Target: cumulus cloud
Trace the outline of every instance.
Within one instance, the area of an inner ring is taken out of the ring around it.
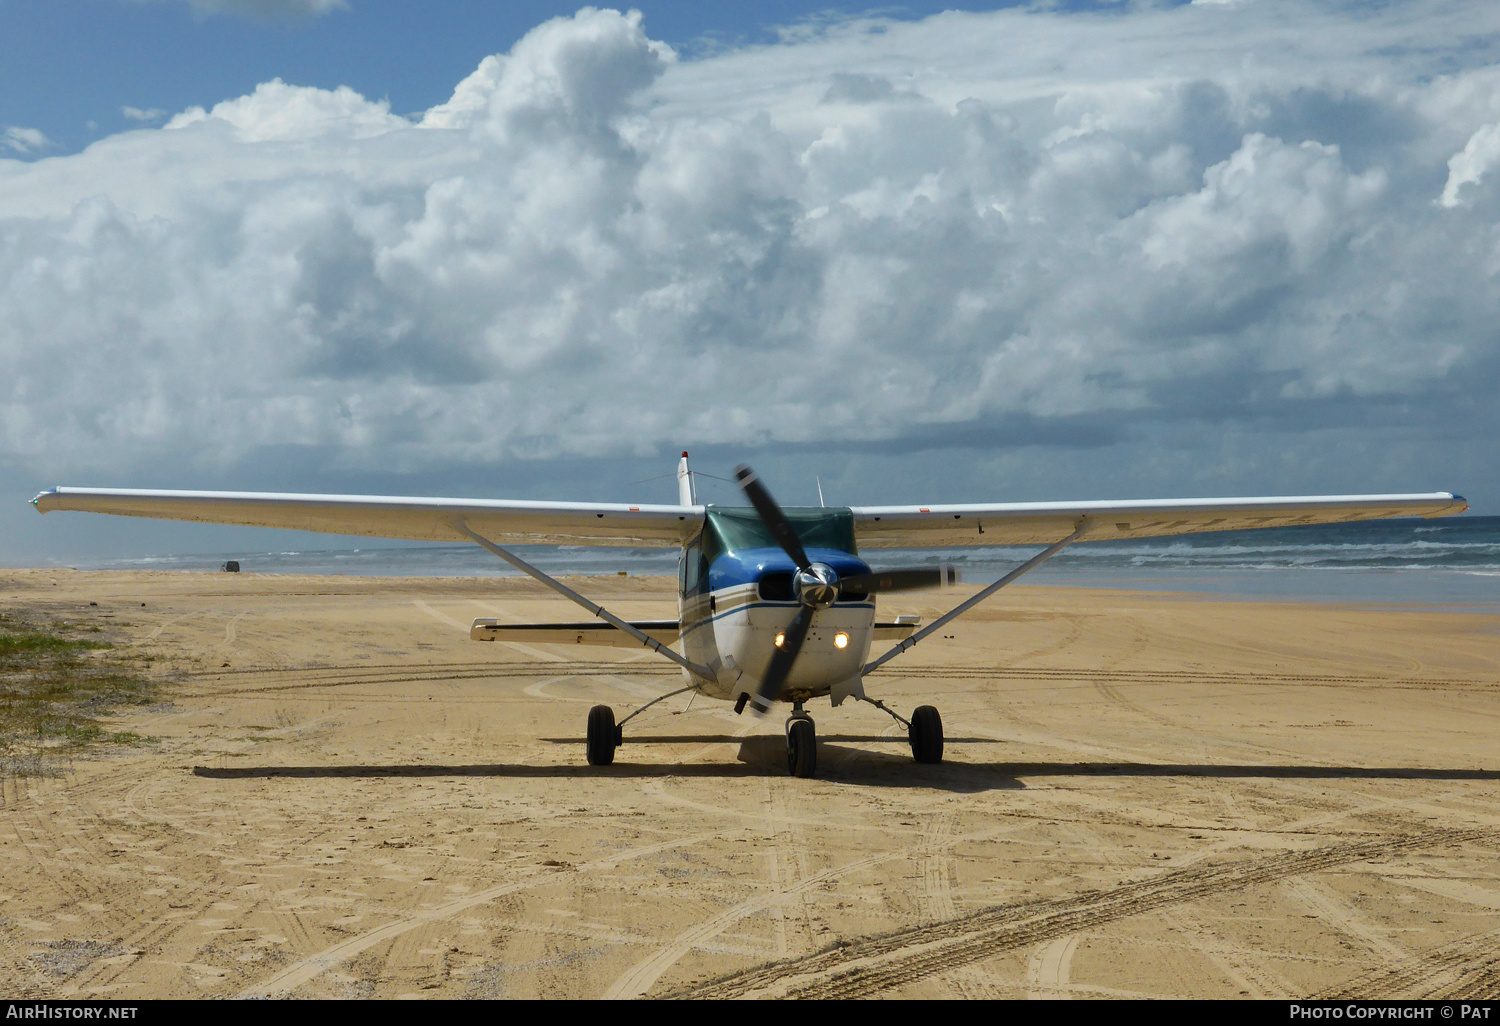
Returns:
[[[1500,160],[1500,123],[1481,126],[1470,138],[1462,151],[1454,155],[1448,162],[1449,175],[1439,201],[1446,207],[1454,207],[1460,203],[1460,191],[1463,186],[1477,184]]]
[[[1309,31],[1286,35],[1287,4],[1265,3],[1134,10],[1120,18],[1020,11],[828,25],[780,44],[685,63],[648,35],[639,15],[591,9],[538,26],[507,53],[487,57],[445,103],[409,120],[349,89],[321,90],[272,81],[249,93],[39,164],[0,160],[0,450],[54,472],[117,469],[172,453],[207,467],[292,445],[336,452],[344,466],[400,470],[541,456],[641,454],[693,445],[932,447],[1002,437],[1012,444],[1089,445],[1126,425],[1361,425],[1415,404],[1483,405],[1500,384],[1500,252],[1492,231],[1500,201],[1486,176],[1496,154],[1495,13],[1440,1],[1383,13],[1318,4]]]
[[[121,107],[121,114],[129,120],[146,123],[158,121],[166,117],[168,112],[160,108],[144,109],[126,105]]]
[[[253,94],[216,104],[208,113],[197,106],[172,117],[165,129],[180,129],[197,122],[210,121],[233,127],[237,140],[249,143],[339,137],[369,138],[407,127],[407,120],[390,114],[388,102],[370,102],[352,89],[343,86],[330,90],[290,86],[278,79],[257,86]]]

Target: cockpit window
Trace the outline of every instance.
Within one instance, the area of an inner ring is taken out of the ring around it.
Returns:
[[[705,562],[710,563],[722,553],[759,548],[780,548],[753,509],[708,507],[702,543]],[[847,508],[799,507],[784,507],[783,511],[793,526],[804,547],[830,549],[857,555],[852,511]]]

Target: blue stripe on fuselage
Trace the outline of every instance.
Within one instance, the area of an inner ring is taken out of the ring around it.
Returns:
[[[741,585],[758,583],[767,573],[796,572],[797,566],[781,548],[754,548],[723,553],[715,558],[708,571],[709,590],[713,592]],[[821,548],[807,548],[806,553],[809,561],[827,564],[841,577],[869,572],[869,567],[856,556],[840,550]]]
[[[763,608],[780,608],[793,612],[800,608],[799,602],[753,602],[722,613],[715,613],[690,622],[685,620],[681,624],[680,633],[684,636],[691,632],[730,616],[747,615],[749,610]],[[866,608],[873,611],[875,605],[870,602],[840,604],[834,608],[841,610]]]

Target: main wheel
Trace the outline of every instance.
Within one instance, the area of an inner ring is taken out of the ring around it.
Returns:
[[[597,705],[590,710],[587,729],[587,760],[590,765],[603,766],[612,764],[616,747],[621,743],[621,731],[616,726],[612,709],[604,705]]]
[[[942,761],[944,740],[942,724],[938,710],[932,706],[923,706],[916,709],[912,716],[909,729],[909,736],[914,758],[918,763],[935,764]]]
[[[794,720],[788,729],[788,769],[795,777],[812,778],[816,772],[816,740],[814,724],[809,720]]]

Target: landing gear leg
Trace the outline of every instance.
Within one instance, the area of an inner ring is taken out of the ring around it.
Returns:
[[[616,748],[622,744],[622,730],[615,723],[613,711],[609,706],[597,705],[590,710],[587,728],[587,760],[590,765],[605,766],[612,764]]]
[[[794,703],[794,711],[787,721],[788,769],[795,777],[809,778],[816,775],[816,739],[814,722],[802,709],[802,703]]]
[[[936,764],[942,761],[944,738],[941,719],[937,709],[932,706],[917,707],[909,722],[879,701],[866,698],[861,699],[882,710],[907,728],[914,759],[919,763]]]

